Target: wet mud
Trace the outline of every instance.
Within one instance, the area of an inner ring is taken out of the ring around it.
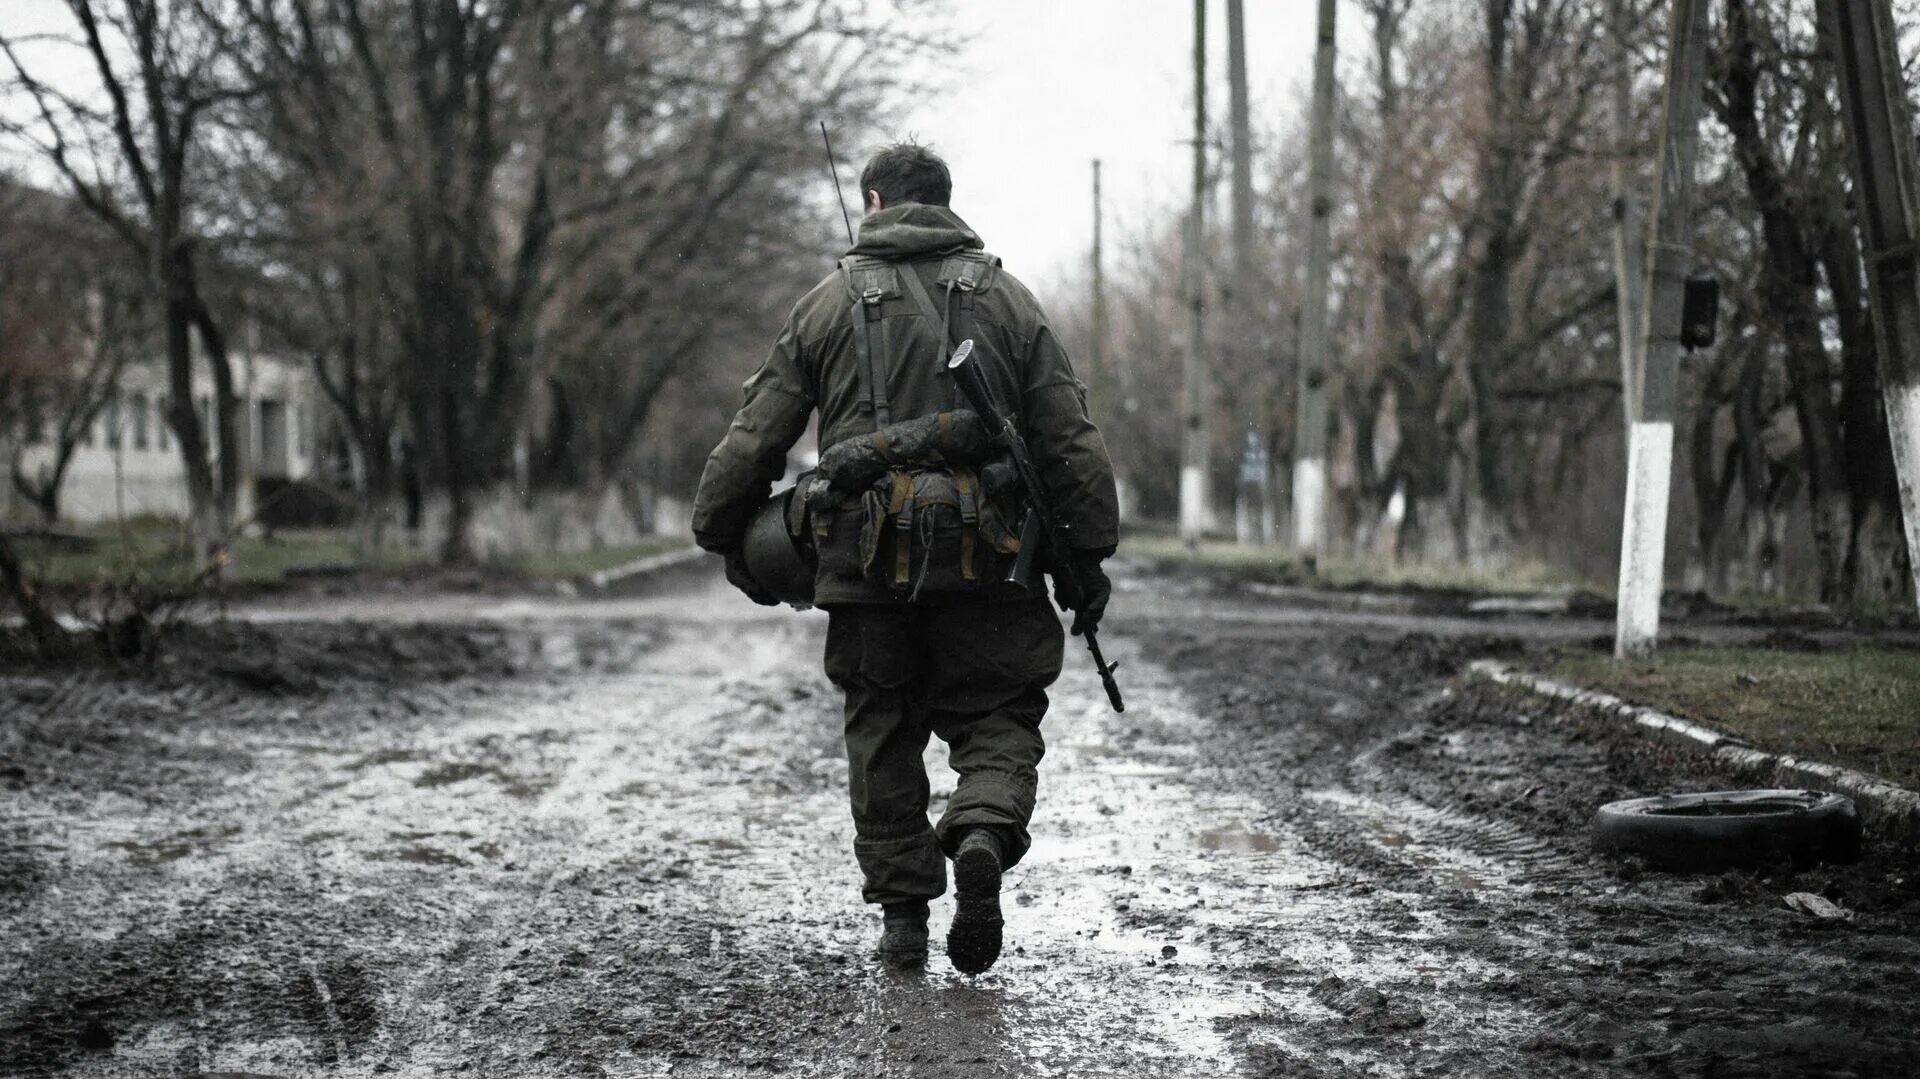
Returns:
[[[1699,758],[1623,736],[1603,721],[1459,680],[1463,661],[1592,632],[1588,625],[1318,610],[1173,577],[1124,576],[1112,617],[1130,711],[1112,715],[1078,654],[1056,690],[1031,856],[1006,879],[1007,954],[986,976],[962,977],[937,953],[951,900],[935,904],[935,953],[925,973],[888,972],[870,955],[878,918],[859,904],[835,694],[818,671],[825,619],[759,610],[705,577],[617,601],[468,596],[263,608],[178,646],[151,670],[0,671],[0,1075],[72,1076],[750,1076],[1905,1075],[1919,1056],[1920,871],[1881,849],[1859,867],[1693,878],[1648,873],[1586,853],[1584,819],[1601,800],[1724,783]],[[1824,894],[1856,915],[1828,922],[1784,906],[1794,891]],[[938,745],[928,751],[937,801],[953,788]]]

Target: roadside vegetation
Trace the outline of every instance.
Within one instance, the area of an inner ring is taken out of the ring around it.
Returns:
[[[57,539],[18,537],[14,541],[26,570],[46,591],[72,593],[116,581],[143,581],[157,586],[186,585],[198,574],[177,524],[151,521],[64,534]],[[251,590],[268,589],[296,580],[367,573],[401,578],[434,566],[434,551],[390,545],[371,559],[358,555],[355,535],[351,529],[299,529],[239,538],[229,544],[219,583],[224,587]],[[635,560],[687,547],[687,541],[676,537],[658,537],[585,551],[538,551],[480,563],[475,568],[483,576],[507,579],[568,580],[610,570]]]
[[[1191,551],[1175,537],[1159,535],[1128,535],[1118,553],[1164,566],[1233,573],[1251,580],[1281,585],[1338,589],[1410,589],[1441,592],[1552,596],[1568,596],[1583,592],[1611,591],[1611,584],[1583,579],[1566,569],[1537,561],[1483,568],[1448,562],[1406,562],[1342,555],[1323,557],[1310,564],[1284,544],[1239,544],[1224,539],[1204,541]]]
[[[1920,650],[1870,646],[1851,646],[1832,649],[1679,647],[1664,650],[1646,659],[1624,662],[1597,653],[1560,653],[1542,668],[1553,677],[1688,718],[1744,738],[1763,748],[1858,769],[1910,788],[1920,787]]]

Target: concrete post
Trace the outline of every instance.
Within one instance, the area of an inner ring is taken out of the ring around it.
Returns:
[[[1182,446],[1179,491],[1179,530],[1182,541],[1190,547],[1196,546],[1209,526],[1211,517],[1208,493],[1208,442],[1205,421],[1208,376],[1204,324],[1204,271],[1202,248],[1205,239],[1204,214],[1206,191],[1206,86],[1205,78],[1206,0],[1194,0],[1194,113],[1192,201],[1183,253],[1183,282],[1188,310],[1188,342],[1182,364],[1183,381]]]
[[[1234,353],[1242,357],[1252,357],[1259,337],[1254,311],[1255,305],[1252,157],[1249,87],[1243,0],[1228,0],[1227,12],[1231,146],[1231,236],[1233,260],[1229,310]],[[1238,543],[1271,542],[1271,469],[1254,476],[1244,469],[1236,486],[1235,532]],[[1260,456],[1264,461],[1269,424],[1265,386],[1250,383],[1235,413],[1249,425],[1245,430],[1249,441],[1261,443]],[[1235,364],[1234,369],[1251,381],[1257,379],[1255,364]]]
[[[1643,315],[1645,260],[1645,237],[1642,215],[1630,185],[1629,164],[1633,125],[1631,86],[1631,25],[1626,0],[1609,0],[1608,21],[1612,50],[1611,119],[1614,137],[1612,170],[1616,291],[1624,418],[1629,428],[1636,418],[1638,403],[1638,373],[1642,363],[1640,352],[1644,344]]]
[[[1649,208],[1651,264],[1645,287],[1644,341],[1634,382],[1639,398],[1629,429],[1627,478],[1616,633],[1616,655],[1623,657],[1651,652],[1658,635],[1671,478],[1682,304],[1690,251],[1692,195],[1708,25],[1706,0],[1675,0],[1671,8],[1661,147],[1653,199]]]
[[[1330,217],[1332,209],[1332,127],[1336,0],[1320,0],[1310,135],[1308,256],[1302,315],[1302,327],[1297,380],[1292,499],[1294,541],[1301,554],[1312,559],[1321,553],[1325,544],[1327,397],[1332,370],[1328,328],[1328,303],[1330,264]]]
[[[1085,379],[1088,386],[1089,412],[1097,424],[1103,417],[1101,405],[1109,376],[1106,369],[1107,317],[1103,257],[1103,208],[1101,162],[1097,157],[1092,162],[1093,231],[1090,258],[1091,295],[1090,334],[1088,368]]]

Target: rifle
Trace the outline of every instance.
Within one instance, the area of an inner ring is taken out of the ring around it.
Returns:
[[[967,338],[955,349],[947,366],[964,395],[1013,460],[1028,506],[1022,525],[1020,551],[1011,578],[1024,584],[1029,579],[1035,551],[1043,535],[1051,555],[1054,597],[1061,609],[1079,609],[1087,593],[1067,540],[1067,529],[1052,512],[1028,447],[1010,416],[997,407],[982,374],[972,358],[973,341]],[[1125,710],[1114,672],[1119,664],[1105,662],[1094,628],[1088,627],[1083,634],[1109,701],[1116,714]]]

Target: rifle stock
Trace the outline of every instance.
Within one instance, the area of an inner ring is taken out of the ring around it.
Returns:
[[[1055,599],[1060,608],[1078,610],[1086,591],[1069,544],[1066,527],[1054,516],[1027,446],[1010,416],[997,406],[974,357],[971,338],[958,345],[947,367],[975,412],[983,418],[1012,458],[1029,507],[1022,526],[1021,551],[1013,571],[1020,575],[1025,564],[1023,582],[1030,581],[1037,543],[1028,541],[1044,539],[1049,551]],[[1124,702],[1114,673],[1119,664],[1106,662],[1093,628],[1082,633],[1114,712],[1124,712]]]

